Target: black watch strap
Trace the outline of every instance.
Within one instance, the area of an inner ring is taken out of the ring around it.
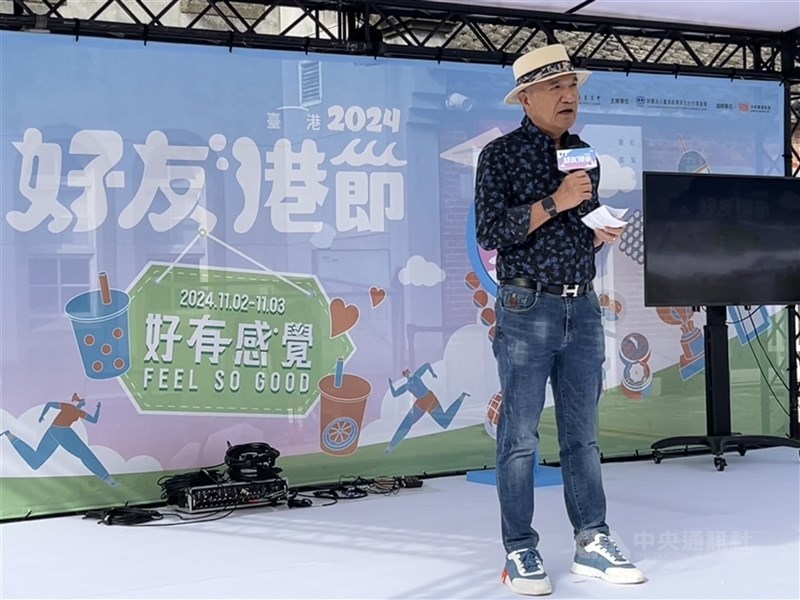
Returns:
[[[558,211],[554,199],[549,195],[542,199],[541,203],[543,208],[548,215],[552,218],[556,217],[558,215]]]

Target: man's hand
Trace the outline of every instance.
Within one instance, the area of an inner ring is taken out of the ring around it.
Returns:
[[[593,186],[591,180],[585,171],[580,170],[569,173],[563,180],[557,191],[552,196],[559,212],[562,212],[576,207],[586,200],[591,199]]]
[[[623,226],[618,228],[607,228],[595,229],[595,239],[594,237],[595,246],[598,246],[602,243],[612,244],[616,242],[624,230]]]

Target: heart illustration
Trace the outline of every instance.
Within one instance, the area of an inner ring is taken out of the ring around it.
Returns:
[[[345,333],[354,327],[359,319],[360,311],[356,305],[346,305],[344,301],[340,298],[334,298],[330,304],[331,328],[330,337],[334,338]]]
[[[381,305],[385,299],[387,295],[386,289],[379,288],[372,286],[369,291],[373,310],[374,309]]]

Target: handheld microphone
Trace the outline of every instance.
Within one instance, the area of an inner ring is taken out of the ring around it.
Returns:
[[[565,173],[577,170],[588,170],[597,167],[598,163],[596,151],[593,147],[582,147],[580,137],[574,134],[569,134],[565,140],[564,148],[557,150],[557,160],[558,170]],[[584,200],[577,208],[578,214],[582,216],[589,213],[591,200]]]

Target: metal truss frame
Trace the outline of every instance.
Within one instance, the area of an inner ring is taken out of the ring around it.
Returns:
[[[789,411],[790,415],[789,422],[789,436],[795,439],[800,439],[800,306],[789,306],[787,309],[789,354],[788,371],[790,400]]]
[[[0,29],[36,29],[67,34],[224,45],[374,55],[509,65],[526,47],[546,41],[566,43],[576,63],[596,69],[766,79],[781,79],[782,34],[774,33],[584,16],[577,13],[559,14],[433,3],[422,0],[171,0],[159,3],[146,0],[98,0],[96,11],[83,20],[68,16],[71,0],[11,0],[13,15],[0,15]],[[280,8],[294,8],[299,16],[275,33],[263,33],[263,23]],[[165,16],[190,4],[197,6],[195,16],[179,27],[165,25]],[[115,9],[124,19],[109,19]],[[216,20],[213,28],[209,28],[208,18]],[[164,5],[153,11],[152,5]]]
[[[783,59],[786,115],[785,116],[785,144],[784,153],[786,174],[800,178],[800,28],[786,34],[784,41],[784,54]],[[800,440],[800,306],[788,306],[787,310],[788,330],[788,369],[790,404],[790,437]]]
[[[28,30],[80,36],[216,45],[231,48],[242,47],[510,65],[519,54],[542,43],[564,43],[576,64],[590,69],[636,73],[656,73],[781,81],[784,87],[785,110],[784,173],[800,177],[800,28],[784,33],[758,32],[727,28],[594,17],[578,14],[587,1],[562,14],[434,3],[421,0],[162,0],[97,0],[95,12],[82,19],[70,16],[71,0],[10,0],[11,14],[0,14],[0,30]],[[800,306],[789,307],[789,363],[792,437],[800,439],[797,408],[800,401]],[[287,23],[267,29],[268,18],[274,23],[282,9],[293,9]]]
[[[785,161],[785,171],[787,175],[800,176],[800,27],[785,34],[783,41],[783,54],[782,58],[783,72],[782,80],[785,87],[785,124],[786,130],[784,155]]]

